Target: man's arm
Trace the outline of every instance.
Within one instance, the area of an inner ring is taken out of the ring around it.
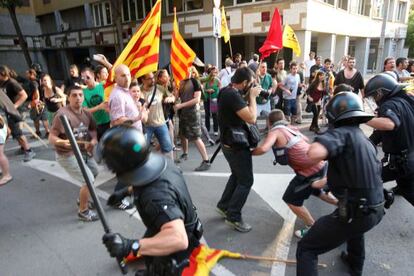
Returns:
[[[277,140],[277,131],[269,131],[269,133],[265,139],[262,144],[261,144],[252,151],[252,155],[262,155],[270,150]]]
[[[394,130],[395,126],[396,126],[394,122],[390,119],[386,117],[377,117],[379,118],[374,118],[367,122],[366,124],[371,127],[377,130],[390,131]]]
[[[189,101],[183,103],[177,104],[174,106],[176,109],[177,110],[187,107],[190,107],[195,105],[199,103],[200,101],[201,95],[201,91],[195,91],[194,94],[194,98]]]
[[[161,228],[160,232],[154,236],[150,238],[144,238],[139,240],[140,246],[138,253],[142,255],[153,256],[164,256],[180,251],[187,249],[189,243],[183,220],[181,219],[178,219],[165,223]]]
[[[27,94],[23,88],[22,90],[20,90],[17,94],[17,98],[18,96],[17,100],[14,104],[15,108],[17,108],[21,106],[26,100],[28,98]]]

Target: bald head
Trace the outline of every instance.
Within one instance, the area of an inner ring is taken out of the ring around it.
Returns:
[[[130,85],[131,81],[131,76],[129,68],[125,65],[124,64],[120,64],[115,67],[115,81],[118,86],[128,89]]]

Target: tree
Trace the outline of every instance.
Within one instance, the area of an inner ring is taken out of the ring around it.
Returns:
[[[409,15],[407,30],[407,34],[405,44],[409,49],[408,54],[409,57],[414,57],[414,10],[412,9],[411,8]]]
[[[0,0],[0,7],[7,9],[9,13],[16,31],[21,49],[22,49],[26,62],[29,68],[32,64],[32,61],[29,52],[28,47],[21,30],[17,19],[16,10],[17,7],[21,7],[23,3],[22,2],[21,0]]]
[[[111,0],[110,3],[111,4],[112,22],[115,26],[115,29],[117,40],[115,43],[115,46],[116,56],[120,55],[124,47],[123,43],[122,26],[121,18],[122,18],[120,1],[116,0]]]

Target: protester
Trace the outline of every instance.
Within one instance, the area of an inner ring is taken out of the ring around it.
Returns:
[[[289,165],[295,171],[296,175],[291,181],[284,194],[283,199],[288,206],[305,224],[306,228],[295,231],[295,235],[299,238],[303,237],[315,222],[314,218],[303,204],[306,199],[313,195],[331,204],[336,205],[337,201],[333,196],[323,191],[320,187],[326,183],[326,171],[327,163],[323,161],[315,162],[309,159],[306,154],[309,149],[308,138],[302,135],[297,128],[288,125],[281,110],[275,109],[269,115],[267,121],[269,132],[263,143],[252,151],[252,155],[262,155],[272,149],[276,159],[275,161],[281,165]]]
[[[232,68],[233,64],[233,61],[229,58],[228,57],[225,61],[225,68],[222,69],[219,73],[218,77],[221,83],[222,87],[226,87],[227,85],[231,83],[231,78],[233,74]]]
[[[257,109],[257,117],[262,116],[266,116],[270,113],[271,109],[271,102],[270,100],[273,94],[273,81],[271,76],[267,71],[267,63],[262,61],[259,65],[258,74],[256,75],[257,83],[262,89],[262,91],[256,99]]]
[[[0,166],[2,174],[0,180],[0,187],[5,185],[12,181],[14,179],[13,178],[10,173],[9,166],[9,162],[7,157],[4,152],[4,146],[6,142],[7,138],[7,125],[5,113],[5,112],[2,106],[1,108],[2,102],[0,105]]]
[[[64,115],[67,117],[76,140],[81,150],[82,156],[86,164],[85,169],[90,179],[94,182],[95,178],[98,174],[98,167],[92,155],[93,149],[97,142],[96,124],[91,113],[85,110],[82,106],[84,99],[82,88],[77,86],[67,88],[68,96],[68,105],[59,109],[53,121],[49,137],[49,142],[55,147],[56,153],[56,160],[71,177],[81,183],[85,183],[85,180],[72,150],[71,144],[67,138],[60,116]],[[78,216],[79,220],[88,222],[98,220],[97,214],[89,209],[88,202],[90,196],[87,185],[83,184],[80,189],[79,196],[79,205]]]
[[[280,87],[283,91],[283,102],[285,115],[288,122],[296,123],[297,113],[296,96],[299,88],[300,88],[304,85],[300,81],[300,77],[298,73],[297,74],[298,68],[296,62],[291,62],[290,67],[290,73],[289,73]]]
[[[313,81],[309,86],[307,92],[307,104],[312,107],[310,109],[313,114],[312,121],[309,130],[319,134],[319,130],[320,132],[318,121],[321,108],[321,100],[326,91],[326,84],[325,73],[321,71],[318,71]]]
[[[357,94],[361,93],[362,97],[364,94],[364,80],[362,75],[360,71],[355,68],[355,64],[356,60],[354,57],[349,56],[347,60],[346,66],[343,70],[339,71],[336,77],[335,76],[334,86],[337,86],[341,84],[346,84],[351,86],[352,87],[352,91]]]
[[[106,81],[109,75],[108,70],[107,68],[102,65],[97,65],[94,72],[95,74],[95,81],[100,83],[105,84]]]
[[[66,89],[73,86],[78,86],[83,88],[84,85],[81,78],[78,66],[75,64],[71,64],[69,67],[69,72],[70,76],[69,79],[67,79],[61,87],[61,90],[65,92],[67,95],[67,91],[64,89]]]
[[[163,102],[174,103],[175,97],[167,91],[165,87],[156,84],[153,73],[147,73],[140,78],[142,84],[141,89],[145,102],[145,106],[148,111],[148,116],[145,127],[147,143],[151,145],[151,140],[154,134],[160,145],[163,154],[173,159],[173,148],[165,118],[163,108]]]
[[[42,121],[43,126],[45,130],[45,138],[48,138],[49,132],[49,124],[47,118],[47,112],[44,101],[44,97],[43,92],[41,96],[39,89],[39,85],[37,81],[37,75],[35,69],[29,69],[26,73],[27,78],[29,82],[29,95],[31,95],[30,99],[30,117],[33,121],[35,128],[35,133],[41,138],[40,125],[40,121]]]
[[[248,65],[249,69],[250,69],[254,72],[256,72],[259,66],[259,55],[257,54],[253,54],[253,56],[251,60],[249,60]]]
[[[408,68],[408,59],[404,57],[401,57],[396,59],[396,72],[398,75],[400,82],[406,82],[410,80],[414,79],[406,69]]]
[[[40,91],[41,89],[43,96],[44,94],[44,99],[47,111],[47,115],[48,121],[50,125],[52,124],[56,113],[60,108],[66,105],[66,96],[59,87],[55,86],[55,85],[49,74],[44,74],[41,79],[41,86]]]
[[[98,142],[102,136],[110,127],[110,117],[107,111],[108,109],[108,103],[104,99],[105,96],[103,84],[95,81],[95,73],[91,68],[87,67],[82,70],[81,75],[84,82],[86,86],[83,90],[84,96],[84,100],[83,105],[87,111],[91,112],[97,125],[97,136]]]
[[[8,97],[14,105],[15,108],[17,109],[23,105],[27,98],[27,94],[20,84],[14,79],[10,75],[10,71],[8,67],[0,64],[0,89],[4,89]],[[7,113],[6,119],[12,135],[18,142],[22,149],[24,153],[23,161],[27,162],[31,160],[36,156],[35,152],[31,149],[27,140],[22,131],[22,118],[18,119],[12,116]]]
[[[278,58],[275,63],[274,66],[273,71],[277,85],[276,93],[277,97],[275,97],[275,108],[283,110],[283,91],[282,87],[285,80],[287,76],[287,73],[285,69],[284,71],[285,64],[285,60],[282,58]],[[272,108],[273,110],[273,105]]]
[[[201,118],[199,106],[202,90],[201,86],[198,80],[198,73],[195,67],[191,66],[189,69],[189,77],[181,81],[179,87],[179,93],[180,103],[175,104],[174,109],[179,114],[179,134],[181,141],[183,152],[178,161],[180,162],[188,159],[188,140],[194,142],[202,158],[202,161],[199,167],[195,168],[196,171],[204,171],[210,169],[210,164],[206,149],[201,137],[201,125],[200,127]]]
[[[394,57],[387,57],[384,61],[384,65],[383,72],[387,73],[388,74],[394,78],[399,82],[400,82],[399,76],[396,70],[396,61]]]
[[[233,60],[232,69],[235,70],[240,67],[240,64],[242,60],[242,55],[240,53],[236,53],[233,57]]]
[[[307,60],[305,60],[305,75],[304,73],[305,78],[305,82],[306,84],[310,84],[311,82],[309,81],[310,73],[310,69],[314,64],[315,66],[315,52],[311,51],[310,51],[309,55],[309,59]]]
[[[217,204],[217,212],[225,218],[225,222],[238,231],[243,232],[251,232],[252,226],[245,222],[242,217],[241,211],[246,201],[253,183],[253,172],[252,157],[248,143],[241,143],[242,141],[237,140],[237,133],[242,133],[246,123],[254,124],[256,121],[256,99],[261,89],[260,87],[253,87],[255,74],[248,68],[238,68],[232,78],[232,83],[221,90],[218,102],[219,109],[218,118],[220,133],[220,140],[223,153],[230,167],[231,173],[220,200]],[[243,142],[248,140],[244,137]],[[244,98],[247,97],[248,103]]]
[[[309,83],[313,83],[312,82],[316,74],[316,70],[317,71],[323,68],[322,64],[321,66],[322,57],[320,56],[316,56],[315,60],[315,64],[312,66],[311,66],[309,70],[310,74],[309,79]]]
[[[139,83],[135,80],[132,80],[130,85],[129,88],[129,92],[135,103],[140,113],[145,112],[146,115],[148,113],[145,111],[145,99],[142,98],[142,95]],[[147,120],[145,118],[145,121],[142,117],[141,121],[144,122]]]
[[[218,71],[217,67],[214,66],[209,69],[209,74],[204,85],[204,99],[205,121],[205,125],[209,133],[210,131],[210,116],[213,120],[213,127],[214,135],[218,137],[218,129],[217,114],[218,108],[217,99],[221,85],[220,81],[217,77]]]

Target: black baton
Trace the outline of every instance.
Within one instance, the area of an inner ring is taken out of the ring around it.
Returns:
[[[221,150],[221,144],[218,145],[220,146],[218,146],[210,159],[210,164],[212,164],[220,150]]]
[[[66,135],[70,142],[71,146],[88,188],[91,196],[95,205],[101,222],[104,229],[105,233],[110,233],[112,232],[107,222],[105,214],[100,202],[96,194],[95,188],[89,176],[86,171],[86,166],[81,154],[78,144],[77,144],[71,128],[68,120],[65,115],[61,115],[60,118],[61,121],[65,130]],[[123,258],[118,258],[117,256],[117,261],[122,273],[125,274],[128,272],[127,268],[126,263]]]

